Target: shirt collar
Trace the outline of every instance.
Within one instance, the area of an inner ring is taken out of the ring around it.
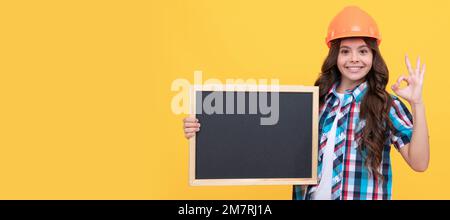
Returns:
[[[352,95],[356,102],[360,102],[362,99],[364,95],[367,90],[367,81],[365,81],[354,87],[356,88],[350,89],[345,91],[345,95]],[[336,90],[340,83],[340,81],[339,81],[335,83],[334,84],[325,97],[325,100],[328,100],[332,94],[337,97],[337,92]]]

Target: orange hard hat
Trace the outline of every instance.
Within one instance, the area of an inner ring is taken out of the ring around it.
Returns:
[[[355,6],[349,6],[345,8],[335,16],[329,25],[328,29],[328,33],[326,39],[326,43],[330,49],[331,41],[339,38],[352,37],[369,37],[377,39],[378,46],[381,41],[381,36],[377,25],[373,18],[368,14],[366,12]]]

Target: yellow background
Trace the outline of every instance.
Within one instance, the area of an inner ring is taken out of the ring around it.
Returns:
[[[278,78],[281,84],[313,85],[328,50],[324,42],[328,24],[332,17],[346,5],[354,4],[360,6],[375,18],[383,34],[381,50],[390,70],[390,86],[406,69],[403,57],[406,52],[413,58],[420,54],[427,65],[425,79],[424,96],[431,139],[431,161],[429,169],[424,173],[416,173],[409,168],[396,151],[392,150],[394,171],[393,199],[450,199],[448,129],[450,123],[448,97],[450,77],[448,69],[450,45],[450,0],[417,1],[343,1],[318,0],[314,1],[240,1],[155,0],[151,1],[1,1],[0,9],[0,199],[291,199],[291,186],[260,186],[192,187],[188,186],[188,143],[183,137],[181,120],[185,115],[172,114],[170,102],[177,93],[170,90],[171,82],[182,77],[192,82],[195,69],[203,71],[203,79]]]

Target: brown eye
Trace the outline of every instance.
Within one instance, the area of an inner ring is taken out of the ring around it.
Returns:
[[[364,54],[368,53],[368,50],[364,49],[365,50],[361,50],[361,53]]]
[[[348,50],[344,49],[343,50],[342,49],[340,53],[343,54],[347,54],[348,52]]]

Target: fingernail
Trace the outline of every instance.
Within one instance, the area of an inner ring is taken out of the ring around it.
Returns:
[[[198,123],[198,127],[200,127],[202,125]]]
[[[196,131],[199,131],[201,129],[197,128]]]

